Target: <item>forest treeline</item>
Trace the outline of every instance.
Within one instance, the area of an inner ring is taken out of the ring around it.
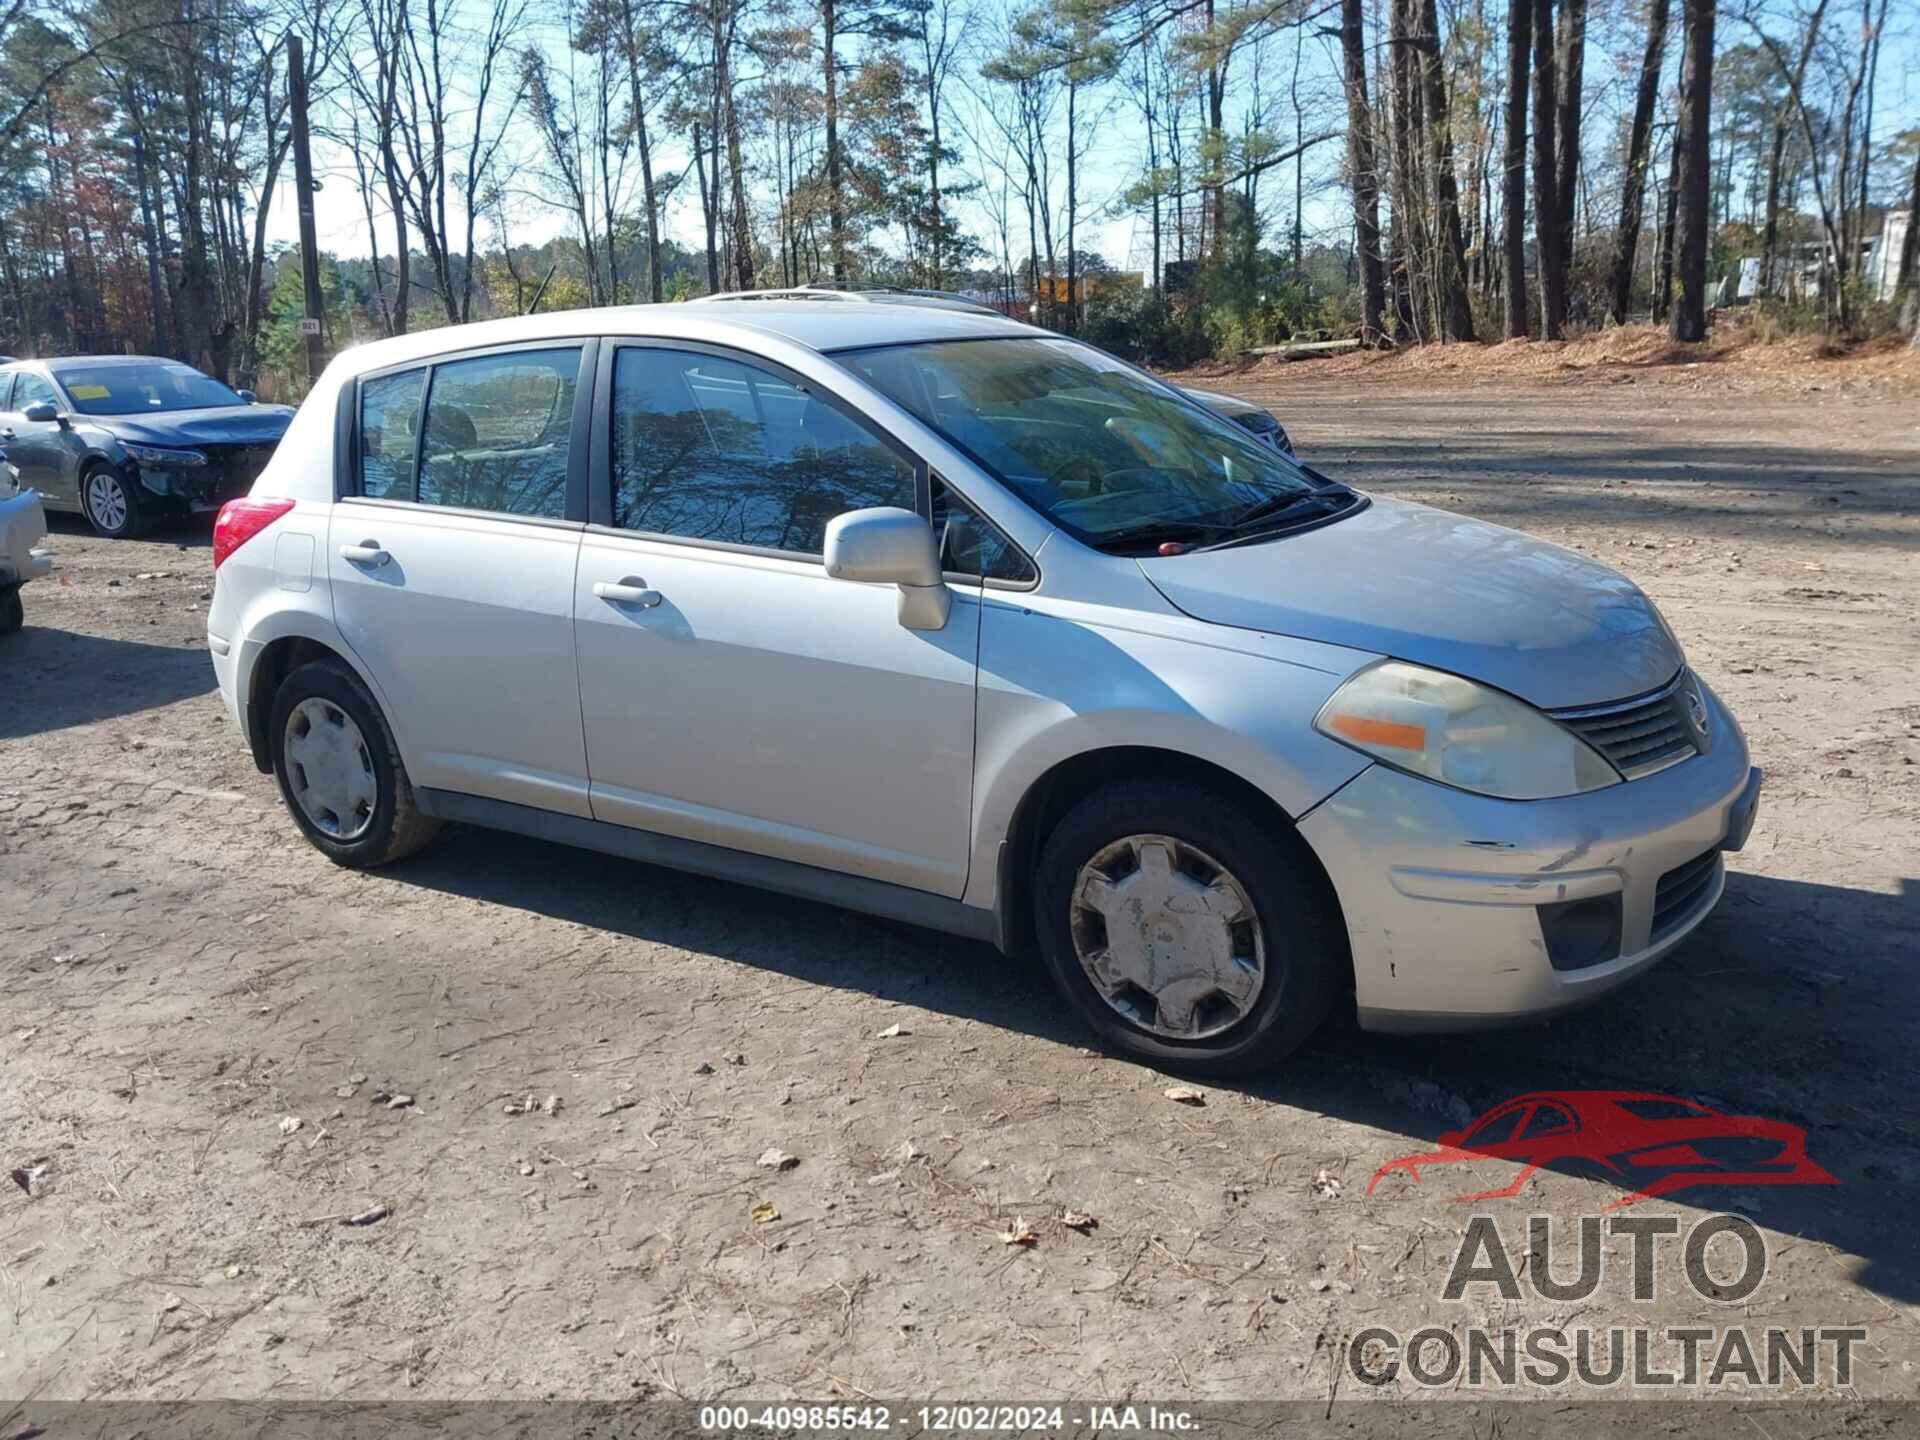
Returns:
[[[135,349],[177,355],[239,382],[298,389],[301,285],[274,208],[292,206],[289,38],[298,36],[335,241],[321,268],[329,343],[539,309],[641,302],[826,279],[961,289],[1116,349],[1175,362],[1310,331],[1393,344],[1532,336],[1650,315],[1683,341],[1702,338],[1716,296],[1745,261],[1747,290],[1844,335],[1881,323],[1915,287],[1917,224],[1896,256],[1875,248],[1889,211],[1920,210],[1920,123],[1888,108],[1915,80],[1892,0],[559,0],[7,0],[0,12],[0,349],[21,355]],[[1098,235],[1131,234],[1129,254],[1102,253]],[[340,245],[338,217],[351,212],[360,243]]]

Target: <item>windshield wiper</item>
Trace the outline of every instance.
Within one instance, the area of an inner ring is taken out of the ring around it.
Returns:
[[[1344,504],[1351,494],[1342,487],[1341,491],[1317,490],[1296,494],[1278,494],[1253,503],[1231,517],[1225,528],[1231,531],[1238,531],[1255,522],[1290,518],[1294,515],[1333,504]]]
[[[1235,518],[1226,537],[1204,546],[1204,550],[1218,550],[1274,537],[1287,532],[1291,521],[1323,523],[1366,503],[1364,497],[1344,486],[1293,497],[1271,497],[1245,509]]]
[[[1210,542],[1232,534],[1234,527],[1225,523],[1184,520],[1158,520],[1124,528],[1098,537],[1090,542],[1094,548],[1105,551],[1169,543],[1186,545]]]

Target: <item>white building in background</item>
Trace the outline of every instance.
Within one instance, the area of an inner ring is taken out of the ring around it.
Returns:
[[[1863,270],[1863,278],[1871,296],[1876,299],[1892,299],[1898,281],[1900,261],[1909,227],[1913,220],[1913,213],[1904,209],[1886,212],[1880,235],[1871,243]]]

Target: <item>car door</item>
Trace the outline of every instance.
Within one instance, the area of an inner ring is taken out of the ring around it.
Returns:
[[[574,341],[468,353],[359,379],[354,399],[355,443],[344,495],[333,508],[326,559],[338,627],[381,691],[415,784],[587,817],[586,768],[573,643],[573,586],[585,509],[587,429],[594,343]]]
[[[593,809],[597,819],[956,897],[964,891],[968,869],[979,588],[958,588],[946,627],[929,633],[900,626],[895,588],[830,580],[821,562],[826,523],[838,513],[889,504],[926,512],[926,469],[820,387],[756,359],[689,345],[606,342],[596,426],[596,519],[583,542],[574,610]]]
[[[5,447],[10,461],[20,472],[20,486],[37,490],[50,505],[66,509],[78,509],[78,464],[84,445],[69,427],[55,421],[29,421],[23,412],[35,404],[51,404],[64,414],[69,406],[50,381],[29,369],[16,372],[8,411],[0,425],[0,447]]]

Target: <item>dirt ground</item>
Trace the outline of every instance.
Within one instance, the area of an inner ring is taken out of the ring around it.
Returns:
[[[1536,347],[1527,363],[1343,360],[1204,376],[1276,407],[1309,459],[1358,484],[1531,530],[1617,565],[1645,586],[1743,723],[1767,781],[1759,822],[1716,914],[1674,957],[1616,999],[1550,1025],[1461,1039],[1367,1037],[1340,1023],[1262,1082],[1204,1087],[1203,1106],[1168,1100],[1169,1077],[1093,1052],[1032,965],[942,937],[560,847],[457,829],[417,860],[371,876],[335,869],[300,840],[221,709],[203,641],[210,575],[205,523],[118,545],[56,520],[57,577],[27,589],[28,631],[0,644],[0,1158],[29,1182],[0,1183],[0,1397],[1000,1397],[1323,1398],[1357,1391],[1339,1356],[1365,1326],[1863,1325],[1848,1396],[1920,1397],[1920,972],[1920,385],[1887,367],[1650,364]],[[1541,1172],[1517,1198],[1460,1205],[1451,1196],[1505,1183],[1510,1165],[1366,1187],[1375,1169],[1510,1095],[1541,1089],[1650,1090],[1799,1125],[1837,1188],[1707,1188],[1634,1206],[1633,1215],[1750,1215],[1767,1239],[1768,1276],[1740,1306],[1713,1305],[1670,1278],[1652,1302],[1633,1299],[1617,1237],[1598,1293],[1580,1302],[1439,1294],[1471,1215],[1495,1215],[1522,1269],[1526,1214],[1595,1215],[1619,1192],[1587,1175]],[[799,1158],[785,1171],[755,1163],[772,1146]]]

